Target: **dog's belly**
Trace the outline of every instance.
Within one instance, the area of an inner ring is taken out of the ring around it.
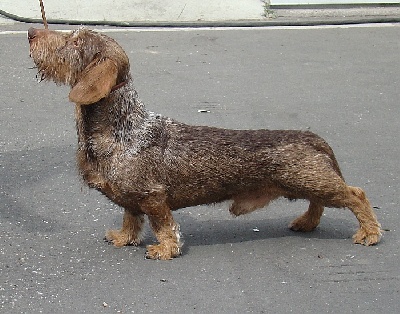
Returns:
[[[260,170],[257,176],[248,176],[241,173],[232,174],[224,171],[221,173],[217,172],[211,173],[192,172],[191,176],[186,176],[181,173],[173,176],[175,180],[171,181],[167,186],[168,203],[173,211],[174,210],[181,208],[206,204],[217,203],[233,199],[236,197],[257,191],[263,191],[264,195],[268,190],[276,187],[276,185],[268,179],[268,174],[264,171]]]

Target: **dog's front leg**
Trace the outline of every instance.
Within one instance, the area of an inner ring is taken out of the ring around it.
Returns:
[[[139,214],[131,210],[125,209],[123,220],[122,228],[119,230],[108,230],[105,237],[106,240],[112,243],[117,247],[121,247],[127,245],[136,245],[140,244],[144,221],[144,215],[141,213]]]
[[[178,225],[174,220],[170,209],[166,201],[166,196],[164,190],[161,188],[156,188],[151,191],[146,199],[141,204],[141,210],[146,213],[149,219],[150,225],[159,243],[154,245],[148,245],[147,247],[146,258],[153,259],[168,260],[181,255],[180,229]]]
[[[171,212],[170,212],[163,217],[155,216],[149,216],[150,226],[151,224],[152,229],[155,234],[159,244],[147,246],[146,258],[153,259],[168,260],[178,256],[181,254],[180,231],[179,225],[173,219]]]

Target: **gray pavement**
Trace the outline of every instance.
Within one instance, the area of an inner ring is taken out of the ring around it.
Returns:
[[[105,0],[83,1],[66,0],[62,1],[56,0],[45,0],[44,4],[47,18],[50,23],[56,23],[127,26],[188,26],[192,27],[205,26],[252,26],[275,25],[301,25],[344,24],[382,22],[400,22],[400,5],[380,6],[320,6],[312,7],[298,6],[286,7],[268,6],[261,0],[234,1],[230,0],[176,0],[170,1],[148,0],[121,0],[115,1]],[[25,22],[41,22],[41,13],[38,1],[10,0],[2,0],[0,7],[0,23],[10,23],[14,20]]]
[[[74,159],[76,140],[72,104],[67,101],[68,88],[44,82],[36,83],[33,62],[28,58],[27,23],[1,27],[7,31],[15,27],[25,32],[0,32],[0,200],[0,313],[339,313],[397,313],[400,307],[399,232],[399,147],[397,137],[400,132],[400,96],[399,25],[361,25],[357,27],[331,27],[287,28],[147,30],[141,29],[102,29],[123,46],[129,56],[137,88],[148,109],[188,123],[233,128],[270,128],[309,129],[323,136],[333,147],[347,181],[365,189],[385,230],[382,242],[373,248],[353,245],[350,238],[357,228],[357,221],[348,210],[326,209],[321,224],[314,232],[304,234],[288,231],[287,224],[306,209],[306,202],[276,201],[269,208],[238,219],[229,215],[226,204],[188,208],[173,214],[181,225],[185,243],[183,256],[168,262],[144,260],[145,246],[116,249],[102,241],[106,229],[120,227],[123,212],[95,191],[89,191],[79,182]],[[154,239],[148,230],[144,244],[152,243]]]

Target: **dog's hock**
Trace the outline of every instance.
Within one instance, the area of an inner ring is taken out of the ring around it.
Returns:
[[[98,63],[98,60],[94,61],[89,65],[76,85],[71,89],[69,96],[70,101],[80,105],[88,105],[96,102],[109,95],[112,89],[116,84],[118,72],[116,64],[111,59],[107,59]]]

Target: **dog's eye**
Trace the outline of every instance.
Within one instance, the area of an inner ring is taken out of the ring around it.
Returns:
[[[78,40],[74,40],[73,42],[73,46],[76,47],[80,46],[79,45]]]

